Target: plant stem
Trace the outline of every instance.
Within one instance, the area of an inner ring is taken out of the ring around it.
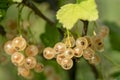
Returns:
[[[56,24],[55,23],[49,19],[36,7],[31,0],[23,0],[22,2],[23,4],[31,9],[39,16],[52,25]]]
[[[77,66],[76,59],[73,59],[73,67],[68,71],[69,75],[69,80],[76,80],[76,74]]]
[[[84,25],[83,28],[82,32],[82,36],[83,36],[87,35],[88,25],[88,21],[82,21]]]

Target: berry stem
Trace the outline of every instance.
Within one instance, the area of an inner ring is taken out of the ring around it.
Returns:
[[[68,42],[71,48],[70,37],[70,33],[68,29],[67,30],[67,34]]]
[[[20,35],[22,35],[21,24],[20,25],[21,17],[22,10],[24,6],[20,7],[22,6],[18,6],[18,15],[17,26],[19,34]]]

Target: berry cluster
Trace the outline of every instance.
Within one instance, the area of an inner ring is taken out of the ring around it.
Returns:
[[[41,63],[38,63],[35,56],[37,55],[39,51],[37,47],[34,45],[28,45],[27,47],[27,43],[25,39],[21,36],[20,37],[16,37],[11,41],[7,41],[4,46],[4,49],[7,54],[11,55],[11,61],[14,65],[18,67],[18,74],[26,78],[32,78],[33,76],[31,70],[31,69],[35,69],[33,70],[37,72],[42,72],[44,67],[45,66]]]
[[[64,69],[67,70],[71,69],[73,65],[73,61],[72,59],[76,57],[77,58],[79,58],[83,56],[83,58],[89,61],[89,63],[94,64],[100,63],[99,62],[100,60],[98,55],[94,54],[97,52],[95,51],[102,52],[104,50],[104,46],[103,42],[104,36],[105,38],[107,34],[108,36],[109,30],[107,27],[102,27],[101,29],[100,27],[100,31],[96,34],[98,35],[90,36],[88,36],[80,37],[75,40],[74,38],[70,36],[62,40],[64,41],[60,42],[59,42],[55,44],[54,48],[48,47],[44,49],[43,54],[44,57],[49,60],[50,59],[56,58],[57,63]]]

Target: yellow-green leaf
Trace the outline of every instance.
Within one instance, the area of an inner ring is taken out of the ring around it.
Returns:
[[[96,9],[96,5],[95,0],[83,0],[78,4],[67,4],[60,8],[62,9],[58,10],[57,15],[56,15],[58,20],[60,20],[58,21],[64,25],[62,26],[68,29],[71,29],[74,25],[79,19],[83,20],[94,21],[98,19],[98,10]]]

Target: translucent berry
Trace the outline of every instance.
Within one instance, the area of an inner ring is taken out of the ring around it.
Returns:
[[[15,30],[17,25],[17,21],[15,20],[10,20],[12,19],[8,20],[7,25],[8,29],[13,30]]]
[[[15,52],[17,51],[12,47],[12,41],[7,41],[4,46],[4,49],[7,54],[11,55]]]
[[[30,22],[26,20],[25,19],[22,23],[24,31],[25,30],[27,30],[30,25]]]
[[[79,48],[86,49],[88,46],[88,42],[86,38],[85,37],[81,37],[77,39],[76,42],[76,46],[81,47]]]
[[[98,36],[94,36],[93,38],[94,44],[95,49],[100,52],[103,52],[104,50],[104,44],[102,39]]]
[[[91,58],[89,61],[89,63],[97,65],[95,64],[98,64],[100,61],[100,57],[97,55],[95,55],[92,57]]]
[[[54,48],[57,53],[57,54],[62,53],[66,50],[66,45],[64,43],[60,42],[58,42],[54,47]]]
[[[74,50],[74,56],[77,57],[81,57],[83,54],[83,49],[82,49],[79,47],[75,47]]]
[[[65,58],[61,61],[61,65],[63,69],[68,70],[72,68],[73,64],[73,63],[72,59],[69,58]]]
[[[11,40],[16,36],[15,33],[11,32],[7,32],[6,34],[6,38],[10,40]]]
[[[47,78],[47,80],[61,80],[60,76],[55,74]]]
[[[109,28],[105,26],[104,26],[100,28],[100,30],[99,35],[102,37],[100,38],[105,38],[109,33]]]
[[[26,55],[29,56],[36,56],[38,54],[38,50],[37,46],[33,45],[31,45],[27,47],[25,51]]]
[[[31,71],[30,74],[26,77],[25,78],[29,80],[33,80],[34,76],[34,75]]]
[[[56,58],[57,63],[61,65],[61,61],[65,58],[65,55],[63,54],[58,54]]]
[[[24,64],[25,68],[30,69],[36,68],[35,67],[37,63],[36,58],[32,57],[27,57],[25,60]]]
[[[21,51],[25,49],[27,44],[25,39],[21,36],[19,37],[17,37],[13,39],[12,44],[13,48],[17,50],[17,51]]]
[[[88,49],[85,49],[83,53],[83,57],[87,60],[90,60],[92,56],[93,57],[95,53],[95,51],[90,48],[86,48]]]
[[[88,43],[88,47],[92,47],[93,43],[91,37],[89,36],[85,36],[86,40],[87,38]]]
[[[55,72],[52,66],[46,66],[44,69],[44,74],[48,77],[52,76]]]
[[[20,75],[26,78],[27,77],[30,75],[30,70],[25,68],[26,67],[18,67],[18,75]]]
[[[48,47],[44,49],[43,54],[44,58],[49,59],[53,59],[54,58],[56,53],[54,49],[49,47]]]
[[[68,58],[72,58],[74,55],[74,50],[70,48],[67,48],[64,52],[65,57]]]
[[[74,47],[75,45],[75,41],[74,37],[68,37],[64,39],[63,40],[64,44],[65,42],[66,47],[71,48],[69,47]]]
[[[24,60],[25,58],[23,54],[19,52],[14,52],[16,53],[12,54],[11,59],[12,63],[17,66],[22,66],[24,64]]]
[[[41,63],[37,63],[37,64],[34,69],[36,73],[37,71],[38,73],[43,71],[44,69],[44,65]]]

